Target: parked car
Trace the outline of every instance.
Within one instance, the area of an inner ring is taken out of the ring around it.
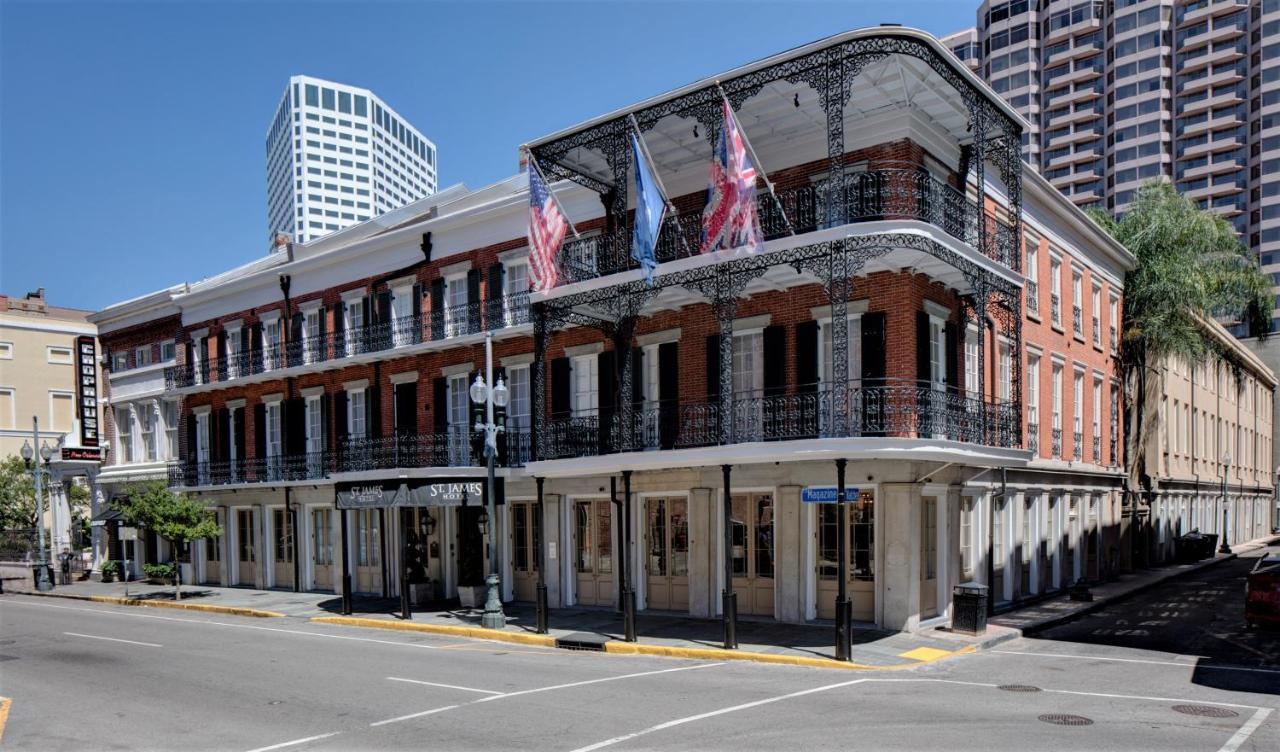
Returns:
[[[1271,550],[1261,557],[1247,576],[1245,611],[1246,622],[1251,627],[1258,625],[1280,626],[1280,551]]]

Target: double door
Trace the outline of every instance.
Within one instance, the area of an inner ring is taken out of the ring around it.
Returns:
[[[294,565],[294,545],[292,515],[289,510],[278,508],[272,510],[273,558],[273,583],[275,587],[291,587],[295,576]]]
[[[689,546],[688,523],[688,501],[684,498],[653,497],[645,500],[645,561],[647,604],[648,609],[687,611],[689,598],[688,569]]]
[[[846,532],[847,593],[852,605],[852,619],[859,621],[875,621],[875,547],[874,492],[867,490],[859,493],[857,498],[848,503],[848,528]],[[839,559],[838,554],[839,506],[835,504],[819,504],[817,512],[817,527],[815,548],[817,581],[817,613],[819,618],[834,618],[838,586]]]
[[[734,590],[738,595],[738,612],[742,614],[774,616],[774,602],[775,546],[774,541],[774,497],[770,492],[734,495],[731,500],[731,554]]]
[[[207,584],[221,584],[222,537],[214,536],[203,540],[204,552],[204,575],[203,582]],[[220,512],[215,513],[219,518],[222,516]]]
[[[578,500],[573,504],[574,562],[576,593],[576,602],[583,605],[616,606],[617,601],[614,570],[613,541],[613,515],[610,501],[606,499]]]
[[[355,518],[355,575],[354,592],[367,594],[382,594],[382,540],[381,517],[379,509],[360,509],[352,512]]]
[[[535,601],[538,567],[538,553],[541,542],[541,525],[538,517],[536,504],[529,502],[513,502],[510,509],[513,592],[516,600],[525,601]]]
[[[237,539],[236,584],[251,587],[256,586],[256,557],[257,541],[254,510],[250,509],[238,509],[235,511]]]
[[[313,589],[318,590],[331,591],[335,590],[334,563],[334,532],[333,528],[334,510],[329,508],[318,508],[311,510],[311,545]]]

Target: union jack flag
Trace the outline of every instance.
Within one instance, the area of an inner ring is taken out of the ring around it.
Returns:
[[[727,248],[742,248],[752,253],[760,250],[762,243],[756,204],[756,169],[748,156],[743,136],[727,100],[723,104],[724,126],[721,130],[711,166],[707,205],[703,213],[703,231],[701,253],[708,253]]]
[[[529,193],[530,201],[528,223],[528,231],[531,289],[536,292],[545,292],[553,288],[559,279],[556,258],[568,226],[551,192],[531,159],[529,167]]]

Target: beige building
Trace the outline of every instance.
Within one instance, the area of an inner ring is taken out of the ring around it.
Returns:
[[[1273,456],[1273,408],[1276,376],[1260,358],[1217,323],[1205,320],[1206,329],[1231,353],[1228,359],[1215,359],[1194,367],[1174,359],[1161,368],[1160,424],[1155,439],[1148,447],[1147,467],[1152,476],[1152,501],[1149,512],[1153,528],[1152,550],[1157,559],[1171,556],[1173,537],[1194,530],[1220,535],[1225,521],[1229,543],[1236,544],[1263,536],[1271,530],[1276,466]],[[1222,503],[1225,478],[1227,504]]]
[[[48,305],[42,288],[21,298],[0,295],[0,456],[17,455],[24,441],[31,441],[32,416],[38,417],[41,440],[54,444],[77,425],[77,338],[85,335],[94,337],[96,350],[96,326],[87,321],[88,311]]]

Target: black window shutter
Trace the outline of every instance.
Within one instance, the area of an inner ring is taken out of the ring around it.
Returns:
[[[422,324],[421,320],[422,306],[422,285],[415,283],[412,288],[411,313],[413,319],[410,339],[410,343],[415,344],[422,342]]]
[[[391,292],[388,290],[383,290],[375,294],[376,308],[376,319],[378,323],[384,323],[390,321],[391,317]]]
[[[931,380],[930,348],[930,320],[928,314],[923,311],[917,311],[916,340],[917,366],[917,379],[922,382],[927,382]]]
[[[318,357],[322,360],[327,360],[328,354],[326,345],[327,323],[328,315],[322,306],[317,310],[318,326],[318,334],[319,342],[312,345],[313,351],[319,354]]]
[[[266,455],[266,408],[265,404],[259,403],[254,406],[254,446],[255,448],[254,457],[259,460],[265,459]]]
[[[345,306],[341,301],[332,305],[332,310],[334,334],[334,352],[345,354]]]
[[[611,450],[609,439],[618,400],[617,390],[619,386],[616,370],[618,363],[614,350],[600,352],[597,357],[598,377],[598,397],[597,430],[601,454]]]
[[[785,327],[778,325],[766,327],[763,332],[763,379],[764,393],[766,397],[783,394],[785,390],[785,348],[786,332]]]
[[[331,418],[331,405],[329,399],[324,395],[319,396],[320,412],[320,435],[322,448],[329,448],[329,441],[328,437],[330,432]]]
[[[241,328],[240,333],[240,361],[236,366],[243,371],[242,364],[251,363],[252,341],[252,336],[253,326],[246,326]]]
[[[679,396],[679,366],[677,341],[659,344],[658,355],[659,438],[662,448],[667,449],[672,448],[676,442],[678,426],[677,420]]]
[[[706,364],[706,390],[707,402],[718,403],[720,396],[720,336],[717,334],[707,335],[705,342]]]
[[[412,435],[417,433],[417,382],[408,382],[394,385],[395,417],[395,431],[397,435],[404,436]]]
[[[194,364],[194,343],[189,340],[184,343],[185,349],[185,361],[189,368]]]
[[[570,412],[570,362],[567,356],[551,360],[551,412],[553,418],[563,418]]]
[[[217,333],[216,338],[216,352],[214,356],[217,367],[217,377],[219,381],[227,379],[227,340],[226,331],[222,330]]]
[[[288,352],[290,355],[288,365],[296,365],[302,362],[303,355],[302,340],[302,335],[304,324],[304,317],[302,313],[297,313],[292,317],[288,343]]]
[[[437,278],[431,281],[430,294],[431,324],[432,340],[442,339],[444,335],[444,291],[445,282],[443,278]]]
[[[480,311],[481,302],[480,289],[481,272],[477,269],[470,269],[467,274],[467,282],[468,324],[467,333],[474,333],[481,330]]]
[[[433,380],[433,430],[438,434],[448,433],[448,380],[444,377],[438,377]]]
[[[816,391],[819,379],[818,364],[819,326],[817,321],[805,321],[795,325],[795,355],[796,391],[800,393],[808,393]],[[770,359],[766,354],[766,369]]]
[[[945,370],[946,368],[945,378],[948,386],[948,390],[954,393],[959,390],[960,382],[958,375],[960,361],[957,355],[959,349],[958,344],[959,340],[957,326],[951,320],[944,323],[946,356]]]
[[[286,453],[290,455],[302,455],[305,451],[305,420],[304,416],[305,404],[303,398],[294,398],[284,401],[285,412],[285,439]]]
[[[247,428],[245,418],[245,410],[239,409],[237,417],[237,429],[234,433],[235,453],[237,463],[243,463],[246,456],[246,440]]]
[[[871,312],[863,315],[861,319],[861,373],[865,384],[869,381],[876,386],[886,375],[886,347],[885,336],[886,316],[885,312]]]
[[[250,335],[248,351],[251,353],[251,368],[254,373],[261,372],[263,368],[263,341],[262,322],[258,322],[249,328]]]
[[[187,419],[187,439],[185,449],[185,457],[190,462],[197,462],[199,459],[197,449],[197,421],[196,416],[192,413],[188,413],[186,417]]]
[[[340,450],[344,448],[348,438],[348,420],[347,403],[348,397],[346,391],[338,391],[331,395],[333,412],[332,420],[335,446]]]
[[[632,384],[632,393],[631,398],[634,404],[638,406],[643,404],[645,391],[644,390],[645,381],[644,380],[645,370],[643,349],[639,347],[634,347],[631,352]]]
[[[216,436],[217,458],[219,462],[229,460],[230,446],[233,440],[230,430],[230,413],[228,408],[223,408],[215,411],[216,425]]]

